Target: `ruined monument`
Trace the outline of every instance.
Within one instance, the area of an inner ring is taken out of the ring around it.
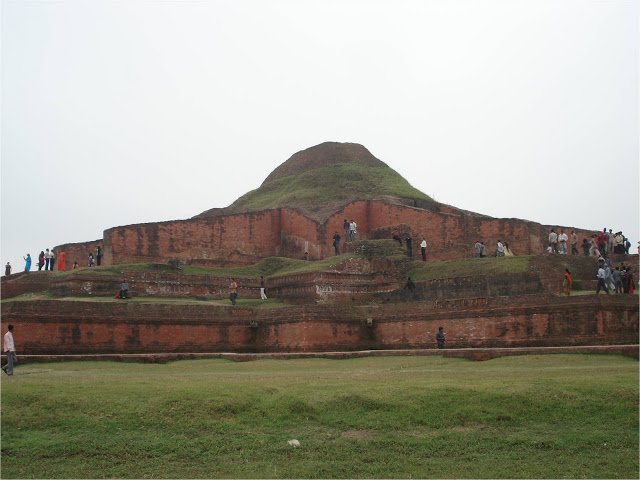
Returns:
[[[616,351],[638,355],[638,295],[595,296],[594,258],[580,256],[544,254],[549,230],[563,228],[517,219],[498,219],[438,203],[414,187],[360,144],[325,143],[297,153],[273,171],[256,191],[249,192],[227,207],[208,210],[190,219],[114,227],[104,231],[102,238],[90,242],[60,245],[53,250],[65,251],[70,263],[102,245],[104,266],[64,272],[21,273],[2,278],[2,321],[16,324],[23,355],[84,354],[157,354],[181,356],[221,352],[298,352],[417,349],[435,349],[435,334],[441,325],[447,334],[447,353],[472,348],[501,349],[508,347],[549,348],[575,348],[579,351]],[[497,239],[506,240],[517,257],[473,259],[473,243],[482,239],[491,250]],[[343,219],[357,221],[357,239],[341,245],[341,256],[334,256],[333,232],[343,233]],[[583,295],[560,297],[564,268],[572,270],[575,288]],[[246,299],[259,299],[260,275],[265,275],[269,297],[280,303],[248,303]],[[240,302],[234,307],[228,301],[229,275],[231,271],[238,282]],[[405,247],[392,239],[393,232],[414,238],[413,259],[408,258]],[[135,300],[113,300],[124,276]],[[429,241],[429,262],[420,262],[419,240],[423,236]],[[594,232],[564,226],[582,239]],[[612,256],[613,261],[637,262],[637,256]],[[413,287],[407,288],[407,276],[414,276]]]
[[[439,203],[413,187],[397,173],[359,144],[327,142],[298,152],[274,170],[259,188],[244,195],[228,207],[211,209],[189,219],[113,227],[104,231],[102,239],[91,242],[58,246],[55,250],[65,250],[68,259],[83,258],[99,244],[104,246],[104,261],[105,265],[147,262],[164,263],[173,258],[188,264],[211,265],[238,265],[254,263],[262,258],[277,256],[302,259],[306,254],[311,261],[333,255],[332,238],[334,232],[343,232],[343,219],[354,219],[358,224],[358,239],[376,239],[391,238],[391,232],[396,230],[417,240],[422,235],[429,240],[429,258],[436,260],[463,258],[470,256],[474,242],[480,239],[493,246],[497,239],[507,240],[513,251],[520,255],[537,254],[544,251],[549,229],[557,226],[545,225],[518,219],[498,219]],[[593,232],[567,227],[574,229],[581,238]],[[419,256],[419,248],[414,248],[414,255]]]

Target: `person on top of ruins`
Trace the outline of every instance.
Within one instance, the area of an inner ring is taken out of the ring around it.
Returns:
[[[122,281],[119,293],[119,298],[122,299],[126,299],[130,298],[129,293],[129,285],[125,278],[123,278]]]
[[[558,253],[563,255],[567,255],[567,245],[568,237],[566,233],[565,234],[563,229],[561,232],[558,236],[558,243],[559,249]]]
[[[345,241],[345,242],[349,241],[349,234],[350,226],[350,222],[345,218],[343,222],[344,237]]]
[[[31,267],[31,258],[29,253],[27,253],[25,258],[24,256],[23,258],[25,261],[25,266],[24,270],[25,272],[29,272]]]
[[[66,253],[63,251],[59,252],[58,269],[60,271],[65,271],[66,269]]]
[[[12,266],[11,266],[10,262],[7,262],[6,266],[5,264],[5,276],[7,276],[11,275]]]
[[[578,242],[578,238],[576,233],[574,232],[576,231],[572,231],[571,236],[571,256],[575,256],[579,255],[578,247],[577,246]]]
[[[94,265],[94,258],[92,253],[89,253],[88,258],[88,265],[89,267],[93,267]]]
[[[558,248],[557,244],[558,240],[558,236],[554,229],[551,229],[548,239],[548,243],[551,248],[551,253],[558,253]]]
[[[412,239],[410,235],[407,235],[405,239],[406,246],[407,252],[407,256],[411,259],[413,258],[412,249]]]
[[[423,261],[425,261],[426,263],[427,257],[427,243],[425,238],[423,236],[422,239],[420,246],[421,246],[421,253]]]
[[[340,253],[340,242],[341,238],[337,231],[336,231],[333,236],[333,246],[335,255],[339,255]]]
[[[352,219],[349,224],[349,237],[350,241],[354,241],[356,239],[357,231],[357,226],[356,222]]]
[[[53,271],[56,260],[56,256],[53,250],[54,249],[51,249],[50,254],[50,262],[49,267],[50,271]]]
[[[45,255],[44,251],[41,251],[38,257],[38,263],[37,261],[38,271],[41,271],[43,266],[45,265]]]
[[[512,251],[509,246],[509,245],[505,240],[504,245],[504,256],[512,257],[514,255]]]
[[[261,276],[260,279],[260,292],[261,300],[267,300],[265,284],[265,281],[263,276]]]
[[[102,250],[100,246],[96,247],[96,256],[97,266],[100,266],[101,264],[101,260],[103,256]]]
[[[230,293],[229,297],[232,304],[232,305],[236,305],[236,302],[238,294],[238,285],[235,280],[236,279],[232,278],[231,281],[229,289],[230,289]]]
[[[44,262],[45,260],[44,269],[45,271],[49,270],[50,261],[50,257],[51,255],[49,249],[47,248],[44,254]]]

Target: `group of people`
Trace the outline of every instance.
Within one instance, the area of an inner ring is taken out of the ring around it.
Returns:
[[[56,256],[52,248],[50,251],[47,247],[46,251],[41,251],[38,257],[37,265],[38,271],[53,271],[56,264]],[[63,272],[66,268],[66,255],[64,251],[60,251],[58,255],[58,270]],[[30,272],[32,265],[32,259],[29,252],[23,258],[25,262],[24,272]],[[5,275],[11,275],[12,267],[8,261],[5,267]]]
[[[58,265],[57,270],[62,271],[66,270],[66,255],[64,251],[59,251],[57,260],[54,250],[48,248],[44,251],[41,251],[38,257],[37,265],[38,271],[53,271],[56,264]],[[96,254],[94,258],[93,252],[89,252],[88,257],[87,265],[91,267],[95,266],[97,260],[97,265],[100,267],[103,256],[102,248],[99,245],[96,249]],[[25,262],[24,272],[31,272],[32,260],[30,253],[27,253],[23,258]],[[13,269],[11,264],[8,261],[5,266],[5,276],[11,275]],[[73,269],[79,268],[78,262],[74,260]]]
[[[229,289],[229,298],[232,305],[236,305],[238,296],[238,285],[235,279],[232,277]],[[260,275],[260,296],[261,300],[267,300],[268,298],[266,294],[266,286],[264,276]]]
[[[601,256],[598,260],[597,274],[596,275],[597,281],[596,294],[600,294],[600,290],[604,290],[607,295],[611,291],[618,294],[634,294],[635,290],[635,283],[633,273],[633,269],[629,266],[623,263],[613,268],[610,259],[606,259]]]
[[[503,242],[499,239],[497,239],[494,255],[496,257],[515,256],[511,249],[507,241]],[[483,258],[487,256],[487,249],[484,242],[477,240],[474,245],[474,257],[479,258]]]
[[[357,234],[357,226],[356,222],[352,219],[350,221],[345,218],[343,222],[343,226],[344,234],[345,241],[355,241]]]
[[[583,238],[582,243],[583,256],[590,256],[607,258],[609,254],[628,254],[632,243],[625,237],[621,231],[613,233],[612,229],[607,230],[605,227],[603,231],[592,235],[591,238]],[[569,244],[570,246],[571,255],[579,255],[578,240],[577,234],[573,230],[569,236],[562,229],[559,234],[551,228],[548,238],[547,252],[553,254],[568,255]]]
[[[613,233],[611,228],[608,232],[605,227],[602,232],[592,235],[590,239],[583,239],[583,252],[585,256],[591,256],[607,258],[611,254],[629,254],[631,243],[629,239],[623,235],[621,231]]]
[[[413,240],[411,236],[407,234],[404,239],[406,250],[407,255],[411,260],[413,257]],[[420,247],[421,249],[421,257],[423,261],[427,262],[427,254],[428,244],[424,236],[421,239]],[[391,235],[393,240],[397,241],[401,246],[403,242],[402,238],[398,230],[394,230]]]
[[[92,252],[89,252],[88,256],[88,260],[87,263],[88,267],[92,267],[96,265],[96,262],[99,267],[100,267],[103,255],[102,249],[100,246],[96,247],[96,253],[95,258]]]

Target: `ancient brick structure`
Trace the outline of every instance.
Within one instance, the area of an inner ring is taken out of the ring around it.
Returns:
[[[488,253],[492,254],[497,240],[507,241],[513,251],[520,255],[542,253],[546,245],[549,229],[554,228],[558,231],[564,227],[544,225],[517,219],[498,219],[462,212],[442,205],[433,210],[390,204],[380,200],[369,200],[350,203],[321,223],[291,209],[285,208],[253,213],[206,218],[124,226],[109,229],[104,232],[105,263],[109,264],[163,262],[176,258],[186,263],[210,265],[237,265],[254,263],[262,258],[273,256],[305,258],[305,248],[311,261],[333,255],[332,238],[335,231],[342,233],[343,218],[356,219],[359,238],[389,238],[392,230],[397,229],[413,238],[413,253],[416,260],[420,254],[419,243],[423,235],[429,243],[429,259],[440,260],[471,257],[474,243],[478,240],[485,241]],[[592,236],[592,231],[575,229],[580,239]]]
[[[561,230],[561,226],[544,225],[519,219],[497,219],[435,202],[421,193],[410,198],[385,194],[376,197],[375,192],[354,192],[351,200],[326,207],[283,205],[273,208],[244,211],[231,207],[210,210],[191,219],[114,227],[104,231],[102,240],[78,244],[67,244],[54,250],[66,250],[69,265],[76,259],[84,265],[88,250],[93,250],[100,243],[104,245],[105,265],[154,262],[165,263],[172,258],[187,263],[209,265],[239,265],[253,263],[262,258],[276,256],[317,260],[333,255],[332,240],[335,231],[343,235],[343,219],[354,219],[358,226],[358,238],[371,239],[389,238],[394,230],[413,238],[413,253],[416,258],[420,255],[419,243],[424,235],[429,245],[429,258],[438,260],[470,257],[475,241],[484,241],[488,254],[493,254],[497,239],[508,242],[512,250],[519,255],[543,253],[550,228]],[[286,182],[287,176],[340,163],[354,162],[364,169],[386,169],[405,181],[360,145],[327,143],[297,153],[275,170],[260,188],[266,188],[275,181]],[[581,241],[594,233],[586,230],[575,229]],[[567,234],[574,228],[563,227]],[[342,250],[349,248],[343,241]]]
[[[17,347],[22,354],[139,353],[182,352],[276,352],[424,348],[433,348],[435,335],[439,326],[444,326],[447,336],[447,346],[451,348],[533,346],[638,344],[638,296],[592,297],[594,296],[542,299],[522,297],[487,299],[463,299],[440,302],[421,302],[346,308],[342,305],[306,306],[266,309],[204,305],[176,305],[129,303],[108,304],[92,302],[44,300],[28,302],[11,302],[3,306],[2,320],[16,325]]]

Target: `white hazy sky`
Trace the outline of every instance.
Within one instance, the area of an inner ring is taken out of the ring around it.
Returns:
[[[406,1],[301,1],[141,1],[1,0],[2,105],[1,134],[1,263],[11,262],[17,272],[23,268],[22,256],[61,244],[99,239],[104,229],[120,225],[187,218],[213,207],[223,207],[261,184],[266,176],[295,152],[325,141],[360,142],[419,189],[441,202],[496,217],[512,217],[583,228],[623,230],[635,245],[639,238],[639,3],[635,1],[540,0]]]

